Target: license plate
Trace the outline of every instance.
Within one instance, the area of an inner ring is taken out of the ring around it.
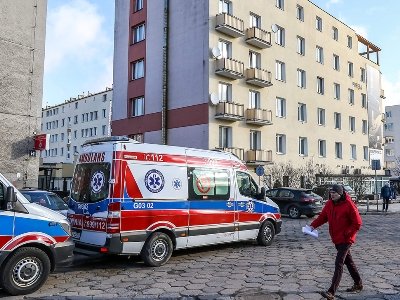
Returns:
[[[81,232],[80,231],[72,230],[71,232],[71,236],[74,240],[75,239],[79,240],[81,235]]]

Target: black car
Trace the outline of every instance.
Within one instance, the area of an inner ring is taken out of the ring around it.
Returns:
[[[38,204],[56,211],[66,216],[67,214],[68,209],[68,205],[56,194],[52,192],[42,190],[28,189],[23,189],[19,191],[22,193],[22,194],[29,202]]]
[[[298,218],[302,215],[305,215],[310,218],[321,212],[323,207],[322,202],[322,197],[314,193],[313,193],[311,189],[306,189],[286,187],[282,187],[280,188],[276,188],[266,191],[266,196],[275,202],[279,207],[282,214],[288,214],[290,218]]]

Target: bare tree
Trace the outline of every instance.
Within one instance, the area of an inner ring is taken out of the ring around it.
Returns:
[[[348,177],[347,180],[347,184],[349,184],[353,189],[356,195],[357,199],[357,201],[363,199],[365,196],[368,190],[368,186],[366,182],[373,179],[373,176],[359,175],[353,175],[355,176]]]
[[[391,172],[393,176],[400,176],[400,156],[396,156],[395,158],[394,165],[391,169]]]

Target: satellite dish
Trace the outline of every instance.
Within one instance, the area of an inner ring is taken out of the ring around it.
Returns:
[[[279,28],[278,27],[276,24],[272,24],[271,26],[271,30],[275,33],[277,32]]]
[[[217,94],[215,93],[210,93],[209,98],[212,105],[217,105],[219,103],[219,99]]]
[[[211,53],[212,57],[216,59],[220,57],[221,55],[221,51],[218,47],[214,47],[211,49]]]

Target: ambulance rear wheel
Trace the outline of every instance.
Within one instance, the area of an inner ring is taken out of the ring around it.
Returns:
[[[4,268],[0,277],[0,284],[10,295],[22,295],[31,293],[39,289],[45,282],[50,272],[51,265],[50,260],[46,253],[38,248],[30,247],[25,247],[17,250],[9,257],[4,266]]]
[[[145,243],[142,251],[141,256],[145,264],[149,266],[156,267],[160,266],[166,263],[170,258],[172,254],[173,250],[173,246],[172,242],[170,238],[167,234],[160,232],[154,232],[148,239]]]
[[[267,246],[271,245],[274,239],[275,235],[275,228],[273,224],[269,221],[267,219],[262,225],[259,232],[257,239],[258,244],[263,246]]]

